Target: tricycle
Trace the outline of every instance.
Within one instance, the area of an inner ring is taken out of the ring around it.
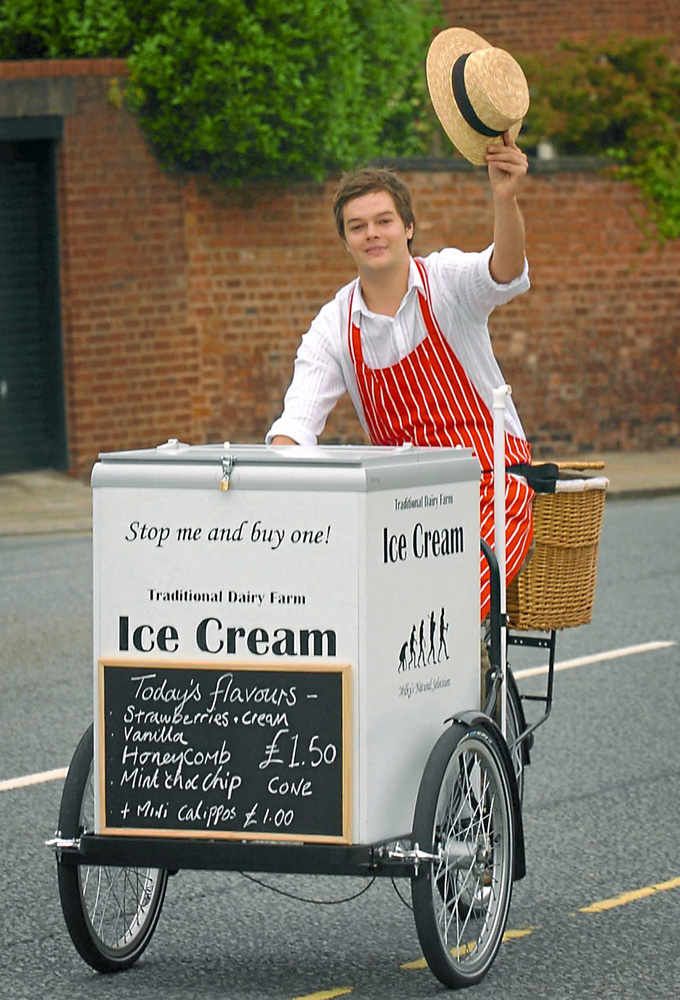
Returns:
[[[563,495],[577,498],[575,541],[565,543],[573,567],[575,548],[591,567],[564,581],[564,554],[549,552],[554,525],[544,535],[537,515],[535,553],[507,594],[504,579],[504,515],[502,502],[496,504],[496,549],[480,542],[492,579],[491,615],[479,640],[479,464],[466,449],[320,447],[316,449],[221,445],[189,446],[173,440],[155,449],[102,455],[93,472],[94,625],[94,719],[76,748],[64,785],[57,831],[48,843],[56,852],[60,899],[68,931],[83,960],[102,973],[129,968],[147,948],[159,919],[170,876],[182,869],[408,878],[418,938],[431,972],[449,988],[465,987],[480,981],[495,960],[504,935],[514,882],[526,874],[521,799],[535,731],[548,718],[552,702],[557,628],[590,620],[599,529],[583,544],[586,521],[601,519],[606,480]],[[549,654],[542,716],[529,725],[507,657],[508,646],[536,646]],[[531,618],[546,582],[568,587],[571,618],[559,618],[565,600]],[[574,613],[573,594],[587,575],[589,590]],[[501,447],[496,446],[496,483],[506,475]],[[480,650],[490,666],[480,686]],[[560,492],[549,496],[548,510],[560,503]],[[507,386],[496,396],[500,415]]]

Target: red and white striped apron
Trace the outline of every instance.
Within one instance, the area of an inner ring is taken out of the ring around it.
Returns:
[[[418,289],[419,306],[428,333],[419,345],[396,364],[380,369],[371,369],[364,363],[360,329],[352,320],[353,289],[349,300],[348,344],[355,371],[358,389],[371,441],[375,445],[396,446],[409,442],[418,446],[464,447],[473,449],[481,464],[480,501],[480,534],[490,545],[494,545],[493,500],[493,416],[442,333],[433,311],[427,273],[423,262],[415,258],[425,289],[425,295]],[[509,583],[518,572],[526,556],[532,540],[532,490],[523,478],[508,474],[506,478],[506,578]],[[505,431],[506,465],[531,462],[529,442]],[[480,557],[481,587],[481,620],[489,614],[490,600],[489,570],[485,559]]]

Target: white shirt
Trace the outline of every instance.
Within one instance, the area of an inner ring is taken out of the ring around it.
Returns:
[[[283,413],[272,425],[266,436],[267,444],[276,435],[285,435],[306,446],[316,444],[332,408],[345,391],[349,392],[363,429],[368,433],[347,340],[349,299],[353,288],[352,320],[360,327],[364,362],[368,367],[377,369],[395,364],[414,350],[427,334],[418,302],[418,290],[425,291],[416,264],[411,259],[407,291],[394,318],[369,311],[363,299],[358,278],[341,288],[333,299],[322,307],[301,341],[295,361],[293,378],[285,396]],[[496,283],[489,270],[489,261],[493,248],[492,244],[480,253],[466,253],[451,247],[424,257],[435,316],[446,339],[487,406],[491,409],[494,388],[505,383],[493,353],[487,321],[492,310],[530,287],[526,260],[521,276],[506,284]],[[510,397],[506,411],[506,429],[524,439],[521,423]]]

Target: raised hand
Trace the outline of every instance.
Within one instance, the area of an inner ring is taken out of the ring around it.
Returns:
[[[487,149],[486,157],[489,179],[494,197],[505,198],[511,198],[517,195],[528,169],[528,159],[506,131],[503,135],[503,145],[497,143],[490,145]]]

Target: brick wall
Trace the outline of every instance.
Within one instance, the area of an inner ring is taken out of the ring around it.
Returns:
[[[119,107],[117,79],[125,72],[123,62],[0,63],[0,80],[67,75],[74,81],[74,111],[66,116],[59,158],[62,323],[71,472],[86,477],[99,450],[149,446],[172,436],[189,441],[258,441],[279,410],[299,338],[320,307],[353,272],[335,233],[329,207],[334,184],[260,185],[228,193],[200,179],[171,176],[160,170],[131,116]],[[634,190],[593,173],[564,170],[545,174],[534,169],[522,200],[527,220],[533,291],[494,314],[491,323],[496,349],[529,434],[542,454],[678,444],[680,424],[680,240],[662,246],[646,242],[633,217],[645,212]],[[475,250],[489,241],[492,222],[486,177],[481,173],[452,168],[405,173],[414,193],[418,227],[415,249],[421,254],[448,244]],[[327,440],[360,441],[362,431],[345,401],[328,421]]]
[[[496,350],[529,434],[540,453],[570,454],[600,449],[651,448],[678,442],[680,427],[680,241],[663,246],[646,242],[633,217],[645,212],[633,189],[593,173],[563,171],[533,174],[526,184],[523,202],[527,225],[533,291],[494,313],[490,323]],[[275,197],[273,191],[246,207],[208,197],[200,244],[213,260],[226,249],[227,261],[205,288],[211,340],[224,362],[224,397],[214,399],[213,413],[221,413],[223,431],[233,439],[256,440],[279,410],[298,339],[319,307],[353,272],[335,234],[329,209],[332,184],[319,188],[300,186]],[[420,172],[403,174],[414,192],[417,228],[414,252],[425,254],[448,244],[475,250],[488,243],[492,229],[491,206],[484,172]],[[350,406],[345,405],[332,415],[326,432],[330,439],[359,441],[362,435]]]
[[[162,174],[134,123],[109,100],[115,76],[80,76],[77,81],[77,114],[66,118],[60,160],[61,286],[70,456],[76,472],[84,471],[98,451],[137,445],[143,437],[148,441],[162,438],[169,423],[191,428],[193,392],[200,381],[196,331],[189,328],[187,318],[187,284],[182,187]]]
[[[572,0],[568,3],[558,0],[515,0],[511,4],[504,0],[444,0],[443,7],[446,23],[465,27],[478,32],[494,45],[516,52],[549,51],[561,40],[583,41],[593,37],[606,38],[614,35],[665,36],[674,41],[677,48],[680,43],[677,0]]]

